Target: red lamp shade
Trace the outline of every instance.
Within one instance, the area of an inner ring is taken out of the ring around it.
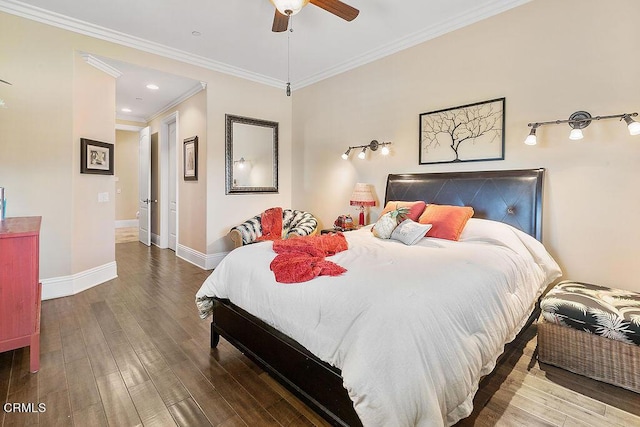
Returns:
[[[371,190],[371,185],[364,183],[357,183],[354,188],[353,192],[350,199],[350,206],[360,206],[359,225],[364,226],[364,206],[375,206],[376,203],[375,198]]]

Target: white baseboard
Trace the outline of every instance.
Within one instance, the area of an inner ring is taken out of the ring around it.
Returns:
[[[177,247],[176,256],[205,270],[210,270],[216,267],[229,252],[225,252],[207,255],[186,246],[178,244]]]
[[[115,228],[123,228],[138,227],[138,219],[130,219],[128,220],[116,220],[115,223]]]
[[[116,278],[117,278],[117,266],[116,261],[88,270],[69,276],[58,277],[41,280],[42,286],[42,300],[45,300],[73,295],[95,286]]]
[[[224,258],[229,252],[224,252],[220,253],[212,254],[207,255],[205,260],[206,270],[211,270],[218,266],[218,265]]]

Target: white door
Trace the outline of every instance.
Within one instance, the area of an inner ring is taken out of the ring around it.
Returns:
[[[151,244],[151,233],[150,229],[151,221],[150,209],[151,183],[151,158],[150,135],[150,128],[146,127],[140,131],[139,140],[139,241],[148,246]]]
[[[174,121],[168,125],[169,159],[169,177],[168,181],[169,195],[169,214],[168,247],[176,252],[177,242],[177,147],[176,122]]]

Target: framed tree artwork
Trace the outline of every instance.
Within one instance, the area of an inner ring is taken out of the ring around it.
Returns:
[[[419,164],[450,163],[475,161],[504,160],[505,97],[491,100],[420,114],[419,149]]]
[[[197,181],[198,161],[198,136],[193,136],[195,137],[188,138],[184,140],[183,148],[183,162],[184,180],[189,181]]]

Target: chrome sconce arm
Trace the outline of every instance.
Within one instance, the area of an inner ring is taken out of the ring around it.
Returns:
[[[388,147],[393,142],[379,142],[376,140],[372,140],[369,144],[356,146],[349,146],[347,150],[341,155],[342,159],[347,160],[352,150],[362,149],[358,156],[359,159],[365,159],[366,155],[366,150],[377,151],[380,147],[382,155],[388,155],[390,151]]]

